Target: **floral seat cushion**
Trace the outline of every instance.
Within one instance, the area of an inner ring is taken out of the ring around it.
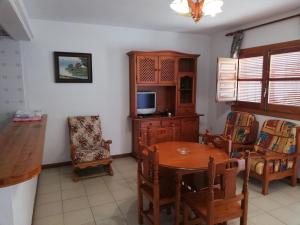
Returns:
[[[110,157],[110,152],[106,149],[102,147],[100,147],[96,149],[85,149],[79,148],[75,149],[75,151],[73,157],[73,161],[76,163],[89,162],[104,159],[106,159]]]
[[[97,160],[105,159],[110,157],[110,153],[108,149],[104,148],[102,136],[101,123],[99,116],[77,116],[75,117],[70,117],[68,120],[69,124],[70,140],[72,148],[72,160],[76,163],[85,162],[89,162]]]
[[[70,139],[72,147],[78,148],[93,149],[101,146],[102,136],[101,124],[99,116],[79,116],[75,117],[70,117],[68,121],[69,121]]]
[[[223,136],[226,137],[230,136],[232,140],[233,143],[246,144],[247,144],[248,140],[248,136],[249,136],[251,132],[251,128],[255,120],[255,117],[252,113],[233,111],[229,113],[227,117],[224,131]]]

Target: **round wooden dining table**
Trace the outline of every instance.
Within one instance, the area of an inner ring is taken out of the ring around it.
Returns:
[[[229,159],[229,157],[227,153],[221,149],[209,145],[191,142],[177,142],[166,142],[155,144],[159,152],[159,165],[163,167],[167,167],[172,169],[181,170],[206,169],[208,168],[209,156],[213,157],[216,163],[220,163],[225,161]],[[181,154],[182,149],[186,149],[186,154]]]
[[[208,168],[209,156],[213,157],[216,163],[221,163],[228,160],[229,158],[228,154],[224,150],[208,145],[198,143],[190,142],[178,142],[173,141],[169,142],[166,142],[155,144],[159,153],[159,166],[176,170],[176,192],[175,215],[175,225],[179,225],[180,221],[180,217],[181,185],[181,176],[185,171],[192,170],[207,170]],[[185,150],[184,154],[181,153]]]

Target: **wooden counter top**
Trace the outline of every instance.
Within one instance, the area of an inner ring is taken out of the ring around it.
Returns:
[[[23,182],[32,178],[40,173],[42,160],[46,125],[47,117],[44,115],[41,121],[29,122],[12,122],[6,126],[3,130],[0,131],[0,188],[5,187]]]

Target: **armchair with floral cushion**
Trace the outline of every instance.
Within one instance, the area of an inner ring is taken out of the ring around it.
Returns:
[[[80,178],[79,174],[81,170],[92,167],[97,167],[104,166],[105,170],[109,175],[113,175],[113,172],[111,164],[112,160],[110,156],[110,145],[112,142],[110,139],[105,141],[102,137],[102,133],[100,117],[97,115],[95,116],[81,116],[69,117],[68,120],[70,140],[71,156],[72,163],[75,168],[73,175],[73,180],[77,182]],[[85,176],[85,178],[103,175],[102,173]]]
[[[262,191],[264,195],[268,194],[269,183],[274,180],[282,179],[286,177],[290,177],[292,186],[295,186],[297,182],[297,174],[299,165],[300,143],[300,128],[294,123],[282,120],[266,120],[261,129],[259,137],[254,147],[254,151],[251,155],[250,172],[250,176],[263,182]]]
[[[202,138],[202,142],[206,143],[208,139],[209,140],[213,139],[218,138],[224,141],[231,141],[232,145],[231,146],[232,156],[234,157],[237,155],[239,155],[238,152],[243,152],[247,150],[252,149],[257,137],[258,129],[258,123],[254,115],[248,112],[232,111],[227,116],[227,117],[223,134],[211,134],[207,129],[205,133],[199,134]]]

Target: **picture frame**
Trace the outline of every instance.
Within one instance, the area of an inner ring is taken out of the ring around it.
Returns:
[[[57,83],[92,83],[92,54],[88,53],[63,52],[59,52],[55,51],[54,53],[55,81]]]

